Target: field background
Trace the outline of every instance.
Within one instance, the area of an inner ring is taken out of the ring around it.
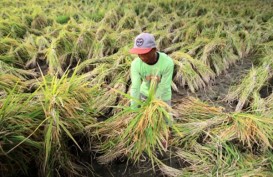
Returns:
[[[273,1],[269,0],[210,0],[206,1],[196,0],[162,0],[145,2],[134,0],[98,1],[48,0],[18,1],[0,0],[0,7],[0,176],[158,176],[162,175],[171,176],[272,176],[273,166],[273,79],[272,75],[273,63]],[[129,49],[133,46],[133,40],[140,32],[149,32],[155,35],[158,50],[166,53],[171,56],[175,64],[172,87],[173,91],[173,114],[175,121],[170,131],[164,123],[164,116],[169,108],[156,99],[152,99],[141,106],[140,110],[130,110],[129,105],[130,99],[128,95],[130,88],[130,64],[136,56],[129,53]],[[162,145],[162,140],[169,142],[167,151]]]

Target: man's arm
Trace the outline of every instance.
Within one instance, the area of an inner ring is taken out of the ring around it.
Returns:
[[[141,79],[140,74],[137,67],[135,62],[133,62],[131,66],[130,72],[132,85],[131,86],[130,95],[135,98],[138,99],[140,98],[140,91]],[[132,108],[136,108],[137,107],[137,103],[133,100],[131,98],[131,106]]]
[[[156,97],[160,99],[164,99],[164,94],[166,94],[166,91],[167,93],[170,88],[171,90],[172,78],[173,74],[174,66],[173,62],[169,64],[164,71],[162,75],[162,77],[160,83],[159,82],[158,87],[156,93]],[[168,100],[163,100],[166,101]]]

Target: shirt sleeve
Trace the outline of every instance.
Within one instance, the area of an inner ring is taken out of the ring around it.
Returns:
[[[160,99],[164,99],[164,95],[166,95],[169,91],[170,90],[171,90],[172,79],[174,67],[174,64],[172,60],[171,60],[170,64],[167,66],[163,73],[161,77],[161,80],[156,91],[156,97]],[[162,100],[165,101],[169,101],[167,100]]]
[[[130,93],[131,97],[138,99],[140,99],[140,93],[141,79],[140,72],[139,74],[138,68],[136,64],[136,62],[132,62],[130,72],[132,85],[131,86]],[[137,103],[132,99],[131,100],[131,106],[132,108],[136,108],[137,107]]]

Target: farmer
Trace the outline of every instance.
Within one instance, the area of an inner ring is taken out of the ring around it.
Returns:
[[[171,88],[173,72],[174,68],[174,64],[172,59],[164,53],[157,51],[156,46],[155,39],[153,35],[148,33],[141,33],[136,37],[134,43],[134,47],[129,52],[133,54],[138,54],[138,58],[133,61],[131,65],[131,78],[132,84],[130,92],[131,96],[135,98],[143,100],[147,98],[149,90],[151,80],[154,79],[157,83],[156,94],[156,98],[160,99],[167,103],[171,107],[171,99],[172,95]],[[133,99],[131,102],[131,107],[136,108],[137,104]]]

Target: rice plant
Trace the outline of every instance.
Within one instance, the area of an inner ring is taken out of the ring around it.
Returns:
[[[220,134],[217,135],[223,140],[231,140],[235,138],[237,139],[245,145],[250,148],[252,148],[255,144],[259,146],[258,147],[263,149],[272,148],[272,124],[273,122],[271,118],[253,114],[241,113],[235,113],[230,115],[231,117],[231,124],[229,125],[224,129],[222,129]]]
[[[70,173],[75,174],[77,173],[77,167],[71,160],[70,154],[68,154],[68,148],[66,143],[70,138],[80,150],[81,148],[73,136],[79,133],[84,134],[83,129],[84,126],[95,122],[93,110],[89,109],[92,103],[92,95],[96,94],[96,87],[89,87],[85,76],[76,76],[76,70],[70,78],[67,72],[58,80],[58,76],[51,77],[50,75],[42,76],[43,79],[40,83],[37,93],[37,97],[42,108],[43,108],[44,118],[42,121],[42,128],[44,133],[43,142],[43,150],[41,155],[44,157],[42,163],[43,174],[48,175],[52,175],[57,172],[53,169],[58,166],[63,173],[68,174]],[[54,154],[58,152],[58,157]]]
[[[189,55],[185,53],[181,52],[175,52],[170,56],[174,59],[175,67],[177,68],[175,72],[174,82],[179,86],[183,86],[187,85],[192,92],[201,88],[203,88],[208,84],[210,80],[214,79],[215,76],[212,70],[209,68],[203,63],[198,60],[194,59]]]
[[[248,103],[255,93],[257,94],[266,81],[270,78],[270,69],[268,65],[264,65],[257,68],[252,68],[249,73],[242,81],[240,85],[232,86],[228,94],[225,99],[228,101],[231,101],[238,100],[238,102],[235,110],[238,111],[242,110],[244,106]]]
[[[135,163],[139,162],[143,156],[147,156],[154,169],[156,165],[162,165],[162,162],[157,157],[157,151],[161,154],[167,151],[166,146],[168,142],[170,131],[169,126],[167,122],[171,121],[170,115],[171,109],[165,102],[155,99],[154,93],[151,89],[147,100],[142,102],[140,100],[136,100],[140,107],[134,109],[127,107],[122,111],[103,122],[93,125],[87,126],[87,129],[94,127],[98,127],[96,131],[91,133],[99,137],[101,142],[97,147],[98,152],[104,153],[97,159],[100,163],[104,164],[108,163],[117,158],[124,156],[128,157],[128,160],[131,160]],[[130,96],[124,95],[128,98]]]
[[[34,96],[33,94],[28,94],[20,93],[16,92],[18,85],[15,84],[11,91],[10,89],[4,97],[3,94],[0,98],[0,139],[1,143],[0,148],[0,163],[1,169],[0,174],[4,176],[13,175],[18,175],[21,173],[27,174],[30,168],[31,161],[36,160],[34,154],[37,154],[42,148],[42,143],[39,139],[39,133],[33,134],[32,132],[39,123],[40,118],[43,116],[41,107],[37,107],[34,102],[30,103]],[[28,136],[32,134],[31,138]],[[17,148],[14,150],[15,146]]]

